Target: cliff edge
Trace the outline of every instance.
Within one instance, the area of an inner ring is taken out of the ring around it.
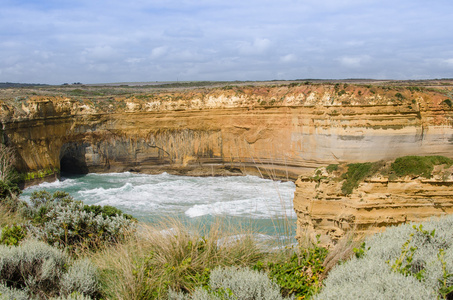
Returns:
[[[392,161],[379,161],[371,163],[341,164],[331,165],[317,169],[312,176],[301,176],[296,182],[296,189],[294,201],[294,207],[297,214],[297,237],[301,238],[308,234],[314,241],[316,235],[320,235],[321,242],[326,245],[333,244],[350,231],[358,236],[382,231],[385,227],[413,221],[422,221],[434,216],[440,216],[453,213],[453,160],[442,156],[405,156]]]

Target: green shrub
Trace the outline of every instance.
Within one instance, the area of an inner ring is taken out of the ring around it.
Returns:
[[[269,273],[269,277],[277,283],[281,287],[283,295],[293,295],[301,297],[306,297],[314,294],[320,286],[320,275],[324,272],[323,262],[327,255],[328,251],[324,248],[314,244],[312,247],[304,249],[300,249],[298,253],[294,253],[287,259],[274,262],[269,262],[266,267],[262,262],[255,265],[255,269],[260,270],[264,270]]]
[[[400,100],[406,99],[405,98],[402,94],[398,92],[398,93],[395,94],[395,97]]]
[[[18,186],[19,175],[14,167],[16,159],[15,153],[13,149],[4,145],[0,143],[0,198],[11,197],[18,196],[21,192]]]
[[[324,282],[324,288],[314,299],[340,299],[344,298],[365,299],[450,299],[453,288],[453,237],[451,230],[453,223],[452,215],[424,222],[420,225],[408,224],[397,227],[387,228],[385,232],[376,235],[367,239],[366,244],[367,251],[359,258],[354,257],[349,261],[334,268]]]
[[[9,226],[5,226],[2,230],[0,240],[0,244],[13,246],[17,246],[21,240],[22,240],[26,237],[27,233],[26,227],[21,225],[16,225],[14,224]]]
[[[117,215],[122,216],[127,219],[132,220],[136,220],[132,215],[123,213],[121,210],[115,207],[106,205],[107,206],[93,205],[85,205],[84,208],[85,211],[94,213],[95,216],[100,215],[104,217],[113,217]]]
[[[404,156],[396,159],[391,165],[391,170],[395,175],[399,177],[410,176],[422,176],[426,178],[430,178],[434,167],[436,165],[446,164],[449,168],[453,163],[453,160],[449,158],[442,156]]]
[[[329,173],[331,173],[338,170],[339,166],[338,164],[331,164],[326,167],[326,171]]]
[[[0,198],[2,199],[13,196],[18,196],[21,192],[21,191],[16,182],[5,181],[1,181],[0,179]]]
[[[342,192],[346,195],[351,194],[354,188],[358,187],[359,183],[368,177],[376,173],[384,164],[381,160],[378,162],[373,162],[348,164],[348,169],[346,173],[341,176],[344,180],[342,187]]]
[[[130,231],[134,229],[134,223],[121,216],[109,217],[104,217],[101,215],[96,216],[92,213],[87,213],[83,208],[83,204],[78,202],[72,202],[65,205],[59,204],[54,207],[44,215],[49,220],[43,224],[35,225],[30,225],[29,230],[35,237],[57,247],[66,248],[71,251],[76,251],[79,249],[96,249],[110,243],[115,243],[123,240]]]
[[[338,96],[341,96],[345,94],[347,92],[344,90],[342,90],[338,92]]]
[[[447,98],[448,99],[446,99],[442,102],[451,108],[452,106],[453,105],[451,100]]]
[[[37,191],[32,193],[30,197],[30,205],[24,208],[24,213],[26,217],[31,219],[34,224],[44,224],[51,219],[46,214],[55,208],[58,204],[63,205],[67,205],[73,201],[72,197],[70,197],[68,193],[64,192],[58,191],[52,194],[44,190],[42,191]]]
[[[209,282],[209,288],[214,294],[216,293],[224,299],[251,299],[261,300],[274,299],[272,300],[284,299],[281,295],[279,286],[268,278],[267,274],[246,268],[229,267],[225,268],[217,268],[212,271]]]
[[[111,216],[106,216],[101,213],[97,215],[90,211],[85,210],[85,206],[81,201],[76,201],[65,192],[56,192],[52,195],[45,191],[32,193],[30,200],[31,204],[28,208],[26,214],[32,219],[32,223],[28,225],[28,229],[31,234],[37,238],[57,247],[66,248],[70,251],[78,251],[81,249],[97,249],[111,243],[115,243],[124,239],[126,235],[135,229],[135,223],[122,216],[117,215]]]

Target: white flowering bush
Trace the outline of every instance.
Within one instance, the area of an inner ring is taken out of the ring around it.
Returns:
[[[72,263],[68,255],[61,250],[39,241],[33,240],[26,240],[18,246],[8,246],[0,245],[0,299],[46,299],[53,296],[66,296],[77,293],[86,297],[98,295],[97,270],[86,261],[76,261]],[[15,298],[10,298],[11,294]]]
[[[324,286],[322,290],[314,299],[340,299],[345,298],[356,299],[448,299],[453,296],[453,231],[453,215],[435,219],[419,224],[408,224],[397,227],[387,228],[385,232],[376,235],[367,239],[362,248],[361,254],[347,262],[335,267],[324,281]]]
[[[60,248],[65,248],[71,251],[82,249],[95,249],[109,243],[114,243],[123,240],[127,234],[135,229],[135,225],[134,221],[121,215],[108,216],[101,213],[97,214],[86,209],[86,205],[79,201],[75,201],[65,193],[58,192],[51,196],[46,192],[41,192],[32,195],[31,200],[32,205],[29,206],[27,213],[32,220],[28,225],[28,230],[31,235],[50,244]]]

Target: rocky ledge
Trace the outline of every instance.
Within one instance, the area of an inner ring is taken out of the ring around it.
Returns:
[[[385,227],[413,221],[422,221],[434,216],[440,216],[453,213],[453,160],[438,156],[430,156],[424,157],[410,156],[398,158],[394,161],[380,161],[372,163],[345,164],[331,165],[317,169],[312,176],[300,176],[296,182],[296,191],[294,201],[294,205],[297,215],[297,238],[303,238],[307,232],[314,241],[319,234],[322,245],[334,244],[349,231],[359,236],[382,231]]]

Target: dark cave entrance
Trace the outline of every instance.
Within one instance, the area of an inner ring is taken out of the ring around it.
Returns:
[[[60,153],[60,173],[77,174],[86,174],[89,172],[85,157],[87,144],[81,143],[83,144],[77,143],[69,143],[62,146]]]

